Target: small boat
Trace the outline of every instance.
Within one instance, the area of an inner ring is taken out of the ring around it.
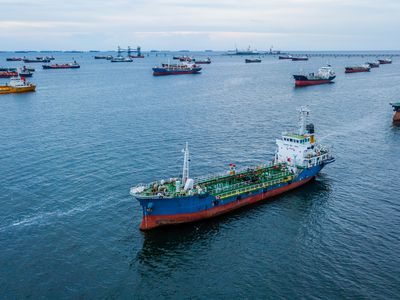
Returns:
[[[370,68],[378,68],[380,66],[380,62],[379,61],[376,61],[372,62],[367,62],[364,64],[369,65]]]
[[[18,72],[16,71],[0,71],[0,78],[9,78],[18,76]]]
[[[345,67],[345,73],[351,73],[366,72],[370,72],[371,67],[369,65],[363,64],[365,65],[353,66]]]
[[[291,60],[294,61],[308,61],[309,58],[306,56],[298,56],[296,57],[292,57]]]
[[[23,59],[19,57],[13,57],[9,58],[6,58],[6,61],[22,61]]]
[[[30,92],[34,92],[36,87],[35,85],[30,83],[26,81],[24,77],[12,77],[9,84],[4,86],[0,86],[0,94],[21,93]]]
[[[328,65],[327,67],[323,67],[319,69],[317,73],[311,73],[307,75],[293,75],[293,76],[295,80],[295,86],[306,86],[323,84],[328,83],[332,83],[336,76],[335,73],[332,68]]]
[[[33,59],[25,58],[22,60],[26,63],[48,63],[52,60],[45,58],[37,58]]]
[[[254,58],[256,59],[245,59],[245,63],[260,63],[263,61],[259,58]]]
[[[173,60],[180,60],[181,57],[179,56],[173,56]]]
[[[279,60],[292,60],[293,57],[290,55],[281,55],[283,56],[279,56]]]
[[[94,59],[107,59],[107,56],[94,56]]]
[[[388,59],[380,59],[378,60],[380,64],[391,64],[392,62],[392,60],[387,58]]]
[[[113,56],[109,55],[107,57],[106,55],[106,60],[112,60],[113,58]]]
[[[195,63],[198,64],[211,64],[211,60],[212,59],[208,58],[204,60],[195,60]]]
[[[47,65],[42,65],[43,69],[73,69],[80,68],[80,65],[75,61],[72,63],[59,64]]]
[[[162,64],[161,68],[156,66],[157,67],[152,68],[154,77],[155,76],[173,75],[192,74],[199,74],[202,69],[202,68],[194,64],[172,64],[174,65],[168,64]]]

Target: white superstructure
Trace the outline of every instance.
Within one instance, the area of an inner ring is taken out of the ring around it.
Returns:
[[[332,158],[328,149],[316,143],[314,132],[314,126],[312,123],[308,123],[308,119],[310,112],[307,107],[300,107],[300,114],[299,127],[297,132],[289,133],[283,133],[281,139],[277,139],[276,143],[278,147],[275,158],[275,163],[285,163],[295,169],[298,167],[307,168],[324,163],[323,162]]]

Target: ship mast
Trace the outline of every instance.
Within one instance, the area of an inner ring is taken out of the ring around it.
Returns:
[[[306,132],[306,125],[308,117],[310,113],[310,111],[306,106],[302,106],[299,111],[300,112],[299,121],[299,135],[304,135]]]
[[[189,177],[189,155],[188,142],[186,142],[186,145],[184,150],[183,148],[184,158],[183,170],[182,177],[182,184],[185,185],[186,181]]]

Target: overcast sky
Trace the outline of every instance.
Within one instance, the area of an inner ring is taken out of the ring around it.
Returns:
[[[257,49],[268,49],[273,44],[274,49],[291,50],[400,50],[400,0],[213,0],[73,0],[0,0],[0,50],[30,49],[35,50],[51,49],[58,50],[66,50],[115,49],[117,45],[141,45],[144,50],[157,49],[177,50],[181,49],[200,50],[209,49],[220,50],[233,49],[236,43],[238,48],[245,48],[249,45]]]

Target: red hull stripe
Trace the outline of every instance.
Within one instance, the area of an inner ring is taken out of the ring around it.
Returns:
[[[304,80],[306,81],[300,80],[296,80],[295,83],[296,86],[304,86],[315,85],[329,83],[333,81],[327,80]]]
[[[218,206],[208,210],[194,213],[183,214],[173,215],[161,215],[155,216],[147,215],[143,217],[140,227],[141,230],[147,230],[162,226],[179,224],[197,221],[203,219],[211,218],[234,210],[247,205],[253,204],[262,200],[273,197],[288,191],[304,184],[311,180],[314,177],[310,177],[301,181],[270,191],[246,198],[242,200],[238,200],[224,205]]]

